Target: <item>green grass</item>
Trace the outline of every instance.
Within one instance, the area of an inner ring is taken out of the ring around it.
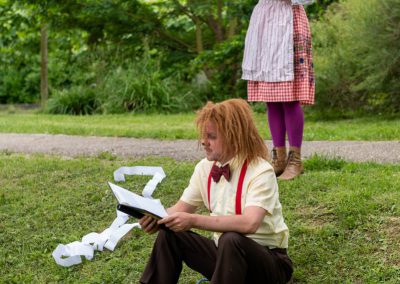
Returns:
[[[39,133],[96,136],[117,136],[143,138],[172,139],[196,139],[196,132],[194,124],[195,114],[154,114],[150,115],[140,114],[77,116],[36,114],[31,112],[18,112],[12,113],[0,112],[0,132],[27,133]],[[362,117],[347,119],[340,119],[320,120],[306,114],[306,118],[304,134],[304,139],[309,141],[324,140],[336,141],[341,140],[358,140],[373,141],[400,140],[400,118]],[[255,117],[258,129],[265,139],[270,139],[270,137],[265,114],[256,113]]]
[[[107,181],[112,181],[112,172],[121,166],[146,165],[163,167],[167,176],[154,193],[167,207],[177,200],[188,182],[195,163],[175,161],[171,159],[148,158],[143,160],[125,160],[106,154],[95,157],[82,157],[71,159],[52,156],[0,153],[0,283],[46,283],[51,282],[82,283],[137,283],[151,249],[155,235],[149,236],[135,229],[119,243],[115,251],[96,252],[93,260],[67,268],[58,266],[50,255],[59,243],[65,244],[79,240],[89,232],[100,232],[109,226],[115,217],[116,200],[108,188]],[[329,160],[319,157],[313,157],[305,162],[306,173],[292,182],[280,182],[280,195],[286,221],[290,229],[290,253],[295,265],[294,283],[397,283],[400,278],[400,189],[400,165],[384,165],[369,163],[351,163],[340,160]],[[120,185],[140,193],[149,178],[135,176]],[[195,283],[201,276],[186,268],[180,280],[181,284]]]

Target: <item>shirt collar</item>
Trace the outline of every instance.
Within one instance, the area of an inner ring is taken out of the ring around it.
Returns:
[[[234,157],[228,161],[226,163],[222,164],[218,161],[217,160],[216,164],[218,167],[222,167],[226,165],[227,164],[229,164],[231,171],[235,171],[239,166],[239,161],[236,155],[235,157]]]

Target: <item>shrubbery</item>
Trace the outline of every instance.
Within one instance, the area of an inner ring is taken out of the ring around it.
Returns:
[[[331,6],[323,19],[312,24],[314,47],[314,53],[317,82],[317,101],[321,108],[329,107],[340,109],[361,109],[366,111],[400,112],[400,18],[400,2],[396,0],[349,0]]]
[[[207,88],[203,88],[195,82],[186,82],[180,77],[179,72],[165,77],[160,69],[158,60],[146,56],[136,61],[108,68],[108,72],[101,78],[89,85],[68,88],[61,91],[55,91],[52,97],[47,104],[47,111],[51,113],[66,113],[80,114],[103,113],[146,112],[164,112],[169,113],[180,112],[198,108],[206,99]]]
[[[247,93],[246,86],[246,81],[240,79],[241,77],[241,66],[244,47],[245,33],[237,35],[222,43],[215,46],[213,50],[202,52],[193,62],[193,66],[198,68],[194,70],[202,70],[198,67],[201,67],[209,73],[210,85],[212,89],[212,93],[210,99],[217,101],[233,97],[241,97],[245,98]]]
[[[72,87],[55,93],[55,94],[48,102],[46,107],[46,111],[50,113],[57,114],[66,114],[83,115],[92,114],[98,112],[100,104],[98,98],[97,98],[95,89],[90,87],[74,86]]]
[[[37,65],[35,69],[35,64],[30,65],[25,63],[16,64],[12,64],[15,60],[10,60],[11,62],[2,61],[0,57],[0,62],[1,66],[0,71],[0,104],[28,103],[32,103],[36,102],[38,97],[40,85],[40,71]]]

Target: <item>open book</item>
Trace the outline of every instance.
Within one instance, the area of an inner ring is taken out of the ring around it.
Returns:
[[[152,199],[141,196],[121,187],[109,182],[108,183],[112,191],[119,203],[117,207],[118,210],[136,218],[140,218],[146,215],[150,216],[157,219],[160,219],[168,215],[164,207],[159,200]]]

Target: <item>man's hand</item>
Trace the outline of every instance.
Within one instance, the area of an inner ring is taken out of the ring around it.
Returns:
[[[180,232],[190,230],[193,226],[193,221],[192,219],[193,215],[189,213],[183,212],[176,212],[158,221],[158,225],[164,224],[166,227],[175,232]]]
[[[159,227],[157,223],[157,220],[149,216],[143,216],[140,220],[139,218],[139,223],[144,231],[147,233],[152,234],[158,231]]]

